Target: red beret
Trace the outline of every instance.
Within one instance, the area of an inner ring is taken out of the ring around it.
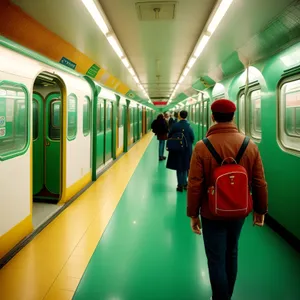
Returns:
[[[236,106],[232,101],[225,99],[220,99],[215,101],[214,101],[211,106],[211,108],[212,112],[225,113],[234,113],[236,110]]]

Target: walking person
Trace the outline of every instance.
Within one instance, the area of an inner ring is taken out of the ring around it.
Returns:
[[[157,139],[159,142],[159,161],[165,160],[166,158],[164,155],[165,145],[168,135],[168,125],[165,119],[163,114],[159,114],[156,120],[154,120],[151,126],[153,131],[157,137]]]
[[[216,124],[209,129],[206,139],[197,143],[194,149],[191,161],[188,182],[187,205],[187,216],[191,218],[191,228],[194,233],[201,234],[203,225],[203,236],[208,265],[213,300],[230,300],[233,294],[238,268],[238,244],[241,231],[246,218],[253,209],[253,225],[264,226],[264,217],[267,212],[268,204],[268,195],[263,166],[257,145],[239,132],[233,120],[236,109],[234,102],[224,99],[214,101],[211,106],[212,119]],[[227,159],[232,163],[226,164]],[[201,214],[201,223],[198,215]],[[252,190],[252,198],[250,192]]]
[[[184,110],[179,113],[179,122],[173,124],[168,137],[170,139],[175,136],[179,134],[183,134],[183,143],[187,146],[181,151],[179,151],[168,149],[169,153],[167,163],[167,168],[169,169],[176,170],[177,178],[177,191],[182,192],[187,189],[187,182],[188,172],[190,165],[190,161],[192,153],[192,146],[195,138],[194,133],[192,129],[187,121],[188,112]]]

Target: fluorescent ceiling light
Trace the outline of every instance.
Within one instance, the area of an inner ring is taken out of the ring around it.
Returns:
[[[116,40],[113,36],[111,36],[107,37],[107,38],[112,47],[119,57],[122,57],[123,56],[123,52],[121,48],[119,46]]]
[[[185,77],[188,73],[190,69],[189,68],[185,68],[183,72],[183,74]]]
[[[214,32],[224,16],[229,8],[233,0],[223,0],[220,4],[211,21],[207,29],[211,34]]]
[[[135,76],[135,72],[132,68],[128,68],[128,70],[130,73],[131,74],[134,76]]]
[[[183,81],[185,77],[185,76],[182,75],[179,80],[178,82],[180,85]]]
[[[192,57],[189,61],[187,66],[190,68],[192,68],[192,67],[196,61],[197,58],[196,57]]]
[[[210,38],[209,36],[205,35],[204,34],[196,49],[194,55],[195,56],[198,58],[202,52],[208,42]]]
[[[133,76],[133,78],[138,85],[139,83],[139,78],[138,80],[137,76]]]
[[[89,12],[100,29],[103,33],[105,36],[109,31],[109,30],[105,22],[98,9],[93,0],[81,0],[84,5]]]
[[[128,59],[126,58],[122,58],[122,61],[125,67],[128,68],[129,68],[130,65]]]

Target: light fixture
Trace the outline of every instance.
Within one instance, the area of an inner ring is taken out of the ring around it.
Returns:
[[[182,75],[179,80],[178,82],[180,85],[183,81],[185,77],[185,76]]]
[[[122,58],[122,61],[125,67],[128,69],[130,66],[129,62],[127,58]]]
[[[105,36],[112,47],[113,49],[121,60],[124,65],[128,70],[133,77],[135,81],[144,92],[147,97],[149,97],[148,96],[144,90],[142,85],[140,83],[138,78],[133,69],[130,65],[129,61],[125,55],[123,50],[114,34],[112,30],[110,30],[111,26],[110,27],[107,21],[106,21],[104,12],[102,10],[100,5],[95,3],[95,0],[81,0],[92,17],[102,32]]]
[[[117,54],[120,58],[123,56],[123,52],[119,45],[118,44],[116,40],[113,36],[108,36],[107,38],[112,47]]]
[[[139,80],[137,76],[135,76],[137,75],[133,76],[134,81],[138,84],[139,84]]]
[[[190,58],[173,92],[174,94],[178,86],[178,85],[182,83],[185,77],[193,66],[207,44],[211,36],[214,32],[220,23],[222,19],[225,15],[233,1],[234,0],[219,0],[218,4],[214,10],[210,19],[208,25],[206,25],[206,29],[202,34],[200,40],[195,48],[193,55]],[[170,99],[173,97],[172,95]]]
[[[109,30],[105,22],[98,9],[93,0],[81,0],[84,5],[89,12],[100,29],[103,33],[104,35],[108,34]]]
[[[207,28],[208,32],[211,34],[215,31],[221,21],[229,8],[233,0],[222,0],[213,17]]]
[[[136,76],[134,70],[132,68],[128,68],[129,73],[133,76]]]
[[[190,68],[192,68],[192,67],[196,61],[197,58],[194,56],[192,57],[191,58],[189,61],[187,66]]]
[[[195,57],[197,57],[198,58],[202,52],[208,42],[210,38],[211,37],[207,35],[203,35],[203,36],[200,41],[194,53]]]
[[[185,68],[183,72],[183,73],[184,78],[188,73],[190,69],[189,68]]]

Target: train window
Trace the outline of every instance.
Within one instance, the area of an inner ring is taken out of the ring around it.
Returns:
[[[249,95],[250,101],[250,133],[253,138],[261,140],[261,91],[259,88],[258,90],[254,90],[250,91]]]
[[[68,140],[73,140],[76,138],[77,130],[77,98],[75,94],[71,94],[68,98],[68,123],[67,136]]]
[[[106,131],[111,130],[112,126],[111,124],[112,122],[112,105],[108,100],[106,103]]]
[[[203,124],[205,132],[207,131],[208,120],[207,115],[207,103],[209,102],[205,101],[203,103]]]
[[[246,94],[242,93],[239,98],[239,128],[242,133],[245,134],[246,130],[245,129],[245,95]]]
[[[104,118],[103,113],[103,103],[101,99],[98,99],[97,104],[97,133],[98,134],[102,132],[103,132],[103,124],[102,119]]]
[[[28,126],[29,119],[28,114],[29,114],[28,103],[28,93],[26,88],[22,85],[3,81],[0,85],[0,160],[6,160],[22,154],[27,150],[29,137]]]
[[[91,117],[91,102],[89,98],[89,97],[86,96],[84,100],[83,107],[83,132],[84,136],[85,136],[89,135],[90,131]]]
[[[123,118],[123,107],[120,103],[119,105],[118,110],[118,127],[123,127],[124,123]]]
[[[279,125],[280,139],[283,145],[287,148],[294,150],[300,151],[300,103],[300,80],[287,81],[281,86],[280,95],[279,120],[280,121]]]
[[[33,100],[32,104],[33,122],[33,140],[36,140],[38,138],[39,126],[39,105],[37,101],[35,100]]]
[[[195,107],[195,123],[198,124],[199,124],[199,103],[197,103]]]
[[[202,103],[203,102],[199,103],[200,108],[199,109],[199,120],[201,127],[203,124],[203,110]]]
[[[196,105],[193,105],[192,109],[193,111],[192,116],[193,114],[193,122],[196,123]]]
[[[56,99],[52,101],[50,105],[50,121],[48,125],[48,135],[50,139],[55,140],[59,140],[60,138],[60,123],[61,105],[61,101],[58,99]]]

